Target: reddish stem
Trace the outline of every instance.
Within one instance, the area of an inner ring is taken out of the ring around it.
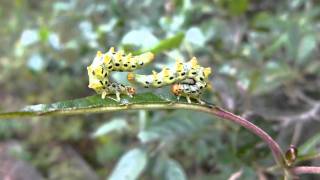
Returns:
[[[281,149],[275,140],[274,141],[270,135],[269,135],[264,131],[260,128],[249,121],[241,117],[224,110],[223,109],[218,107],[214,107],[215,115],[224,119],[226,119],[236,123],[244,127],[250,131],[258,136],[267,143],[267,144],[271,150],[275,159],[280,166],[282,167],[286,167],[282,150]]]
[[[294,167],[290,169],[290,172],[295,175],[304,174],[320,174],[320,167],[310,166],[296,166],[298,167]]]

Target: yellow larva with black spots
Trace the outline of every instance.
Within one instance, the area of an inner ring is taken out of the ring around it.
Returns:
[[[142,67],[151,62],[154,58],[154,57],[153,53],[149,52],[144,53],[140,55],[134,56],[130,53],[126,55],[123,51],[115,51],[113,47],[111,47],[108,52],[104,53],[104,54],[100,51],[98,51],[92,63],[89,67],[91,67],[91,69],[95,71],[97,67],[99,69],[103,68],[104,70],[109,72],[114,71],[120,71],[131,72]],[[101,74],[96,74],[96,76],[100,76],[101,78]]]
[[[143,86],[146,88],[151,87],[157,88],[162,87],[167,85],[171,85],[171,91],[178,99],[182,96],[187,98],[188,103],[191,103],[191,99],[196,99],[199,103],[203,104],[204,102],[199,99],[204,90],[210,87],[208,78],[212,71],[210,67],[205,68],[199,65],[197,60],[194,56],[190,61],[184,63],[180,60],[176,61],[174,68],[170,69],[165,67],[158,73],[154,71],[149,75],[143,75],[131,73],[128,74],[128,81],[134,82]]]
[[[157,88],[173,84],[174,83],[180,82],[184,80],[192,78],[193,79],[197,82],[200,81],[204,81],[204,82],[208,81],[208,78],[211,73],[211,68],[209,67],[205,68],[200,66],[197,60],[194,56],[190,61],[184,63],[180,60],[176,60],[175,67],[171,69],[166,67],[162,69],[159,73],[155,71],[151,72],[153,73],[149,75],[143,75],[131,73],[128,74],[128,80],[132,82],[134,82],[141,85],[146,88],[150,87],[154,87]]]
[[[89,83],[88,87],[96,91],[104,99],[106,95],[115,94],[117,98],[116,100],[120,101],[120,94],[126,94],[132,97],[136,90],[132,87],[123,85],[119,83],[114,83],[109,80],[109,76],[112,71],[122,71],[131,72],[144,66],[149,63],[154,59],[154,55],[150,52],[144,53],[140,55],[136,56],[132,56],[131,54],[126,55],[123,51],[115,51],[113,47],[111,47],[108,52],[104,53],[98,51],[91,65],[90,64],[87,68],[89,79]]]

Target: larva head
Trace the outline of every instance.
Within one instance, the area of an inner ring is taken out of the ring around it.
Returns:
[[[134,87],[128,86],[127,85],[126,90],[129,95],[135,95],[136,91],[136,89]]]
[[[176,96],[180,96],[181,94],[181,92],[182,88],[180,84],[173,84],[171,87],[171,92]]]

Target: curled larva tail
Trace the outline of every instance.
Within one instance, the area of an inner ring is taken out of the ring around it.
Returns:
[[[132,87],[109,81],[109,76],[112,71],[122,71],[131,72],[144,66],[149,63],[154,59],[154,55],[150,52],[147,52],[140,55],[134,56],[131,54],[125,54],[124,51],[117,51],[112,47],[105,53],[100,52],[102,51],[98,51],[92,63],[87,68],[89,79],[89,83],[88,87],[94,90],[104,98],[110,94],[115,94],[117,97],[116,101],[120,101],[120,94],[126,94],[132,97],[136,90]]]

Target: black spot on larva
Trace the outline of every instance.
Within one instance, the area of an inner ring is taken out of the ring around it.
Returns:
[[[92,74],[95,75],[95,71],[92,71]]]
[[[122,84],[120,84],[121,87],[126,87]]]
[[[205,79],[202,77],[200,77],[200,81],[203,81]]]
[[[185,72],[182,72],[181,75],[184,76],[185,74]]]
[[[120,64],[119,63],[115,63],[115,66],[120,66]]]
[[[148,86],[143,86],[146,88],[148,88]]]
[[[108,73],[105,73],[104,77],[107,77]]]
[[[108,67],[108,69],[112,69],[113,66],[112,65]]]
[[[119,72],[123,72],[123,70],[119,70]]]
[[[161,84],[163,82],[159,81],[158,80],[157,84]]]
[[[172,80],[175,78],[173,77],[168,78],[171,80]]]
[[[102,86],[103,84],[103,82],[101,81],[99,81]]]
[[[124,67],[127,67],[129,65],[125,64],[124,63]]]
[[[147,81],[144,82],[147,84],[149,84],[149,82]]]
[[[196,93],[196,91],[191,91],[191,93]]]
[[[196,72],[192,72],[193,76],[194,75],[198,74]]]
[[[104,73],[104,69],[102,69],[101,71],[102,75]]]
[[[114,55],[117,53],[115,52],[111,53]]]
[[[198,88],[203,89],[203,86],[201,86]]]
[[[132,65],[132,68],[136,68],[136,65]]]
[[[117,86],[115,84],[111,84],[113,85],[111,86],[115,88]]]
[[[186,91],[189,91],[189,88],[186,88]]]
[[[144,64],[145,63],[141,62],[140,65],[143,66]]]

